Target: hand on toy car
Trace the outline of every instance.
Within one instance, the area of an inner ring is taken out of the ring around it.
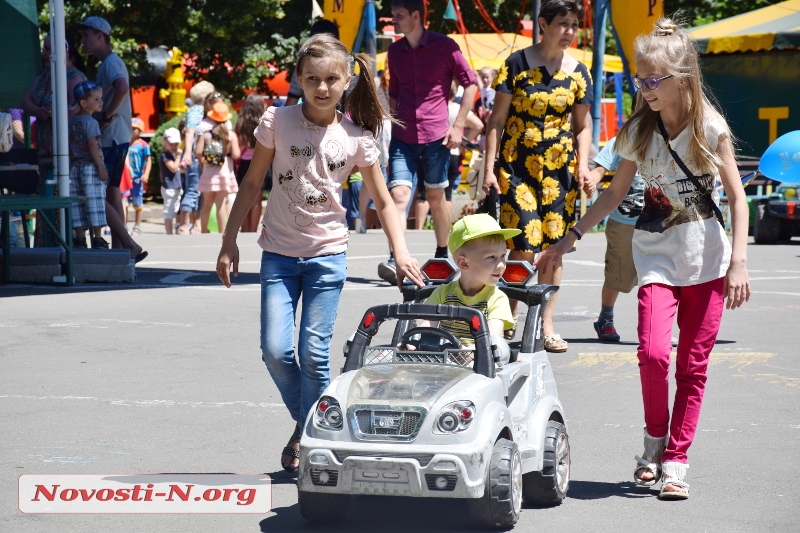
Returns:
[[[395,262],[398,288],[402,287],[403,280],[407,278],[420,287],[424,287],[424,283],[420,266],[417,260],[412,257],[407,253],[395,254]]]

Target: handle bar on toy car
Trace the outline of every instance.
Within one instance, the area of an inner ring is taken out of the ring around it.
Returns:
[[[355,333],[349,349],[343,371],[357,370],[363,366],[365,352],[381,323],[387,319],[440,321],[444,320],[465,322],[468,326],[475,340],[475,348],[474,371],[492,379],[495,375],[495,366],[488,327],[483,312],[462,306],[409,303],[374,306],[368,309],[358,327]]]

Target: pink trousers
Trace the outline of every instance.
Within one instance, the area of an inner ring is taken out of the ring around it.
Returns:
[[[659,284],[647,284],[638,290],[639,323],[638,328],[639,343],[638,356],[647,434],[658,438],[670,433],[663,461],[687,462],[687,452],[694,438],[699,417],[707,377],[706,372],[711,351],[715,343],[720,325],[723,308],[723,293],[724,277],[696,286],[677,287]],[[672,326],[676,312],[680,332],[677,350],[676,373],[677,386],[671,420],[668,402],[669,390],[668,377],[670,362]]]

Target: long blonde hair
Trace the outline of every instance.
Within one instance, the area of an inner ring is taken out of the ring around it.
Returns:
[[[710,146],[705,135],[705,126],[708,121],[715,119],[725,124],[725,120],[712,103],[713,99],[703,82],[697,53],[690,37],[678,24],[669,18],[662,18],[656,22],[654,30],[650,34],[637,37],[634,43],[634,57],[637,65],[641,59],[645,59],[663,67],[680,82],[680,91],[688,107],[685,112],[690,130],[690,138],[687,149],[686,164],[703,174],[714,174],[722,164],[722,159]],[[651,109],[639,90],[636,102],[636,111],[619,132],[617,142],[621,145],[632,145],[638,160],[644,160],[654,132],[660,135],[657,123],[659,113]],[[731,139],[731,132],[726,128],[726,134]]]
[[[353,67],[351,61],[358,64],[359,68],[358,80],[352,91],[346,96],[344,105],[345,111],[351,120],[364,130],[370,131],[376,137],[381,133],[384,118],[391,118],[382,107],[379,101],[373,77],[374,62],[370,56],[360,53],[351,56],[344,44],[331,34],[321,33],[310,37],[301,47],[297,55],[297,72],[299,77],[302,73],[303,65],[307,58],[331,58],[339,62],[342,72],[349,75],[353,75]]]

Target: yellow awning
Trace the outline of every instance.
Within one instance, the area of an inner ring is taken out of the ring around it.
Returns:
[[[689,33],[692,38],[698,41],[700,53],[712,54],[768,50],[772,49],[797,48],[800,44],[800,0],[789,0],[784,2],[725,19],[693,29]]]
[[[484,67],[498,69],[510,54],[532,44],[532,38],[510,33],[505,33],[500,35],[493,33],[469,34],[465,36],[459,34],[453,34],[447,35],[458,44],[463,54],[473,69],[477,70]],[[613,55],[604,55],[604,72],[623,72],[621,57]],[[592,52],[574,48],[567,48],[568,53],[581,62],[590,70],[592,65]],[[378,71],[384,68],[386,52],[377,55]]]

